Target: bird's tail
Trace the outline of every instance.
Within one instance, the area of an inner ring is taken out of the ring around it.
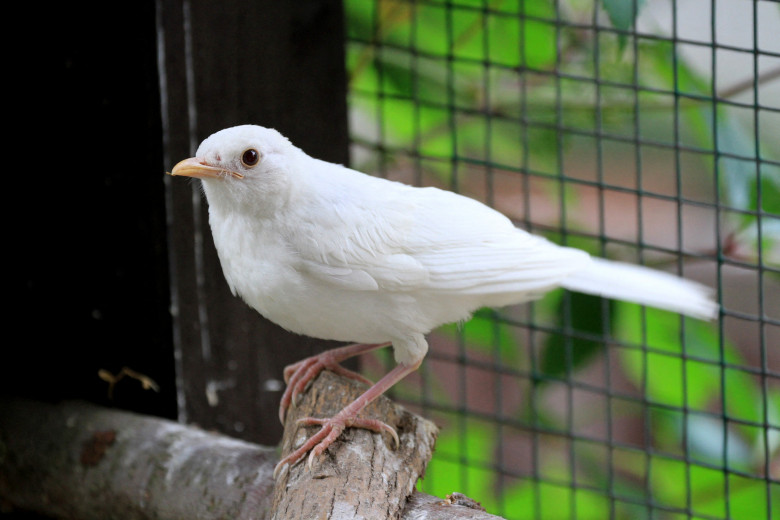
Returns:
[[[692,281],[664,272],[641,266],[594,258],[592,264],[586,269],[573,273],[562,282],[562,286],[571,290],[646,305],[684,314],[693,317],[705,320],[715,319],[720,306],[713,300],[711,289]]]

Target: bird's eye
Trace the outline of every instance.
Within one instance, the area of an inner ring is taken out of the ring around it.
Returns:
[[[251,148],[244,151],[241,158],[242,163],[246,166],[251,167],[256,165],[259,161],[260,157],[260,153],[255,149]]]

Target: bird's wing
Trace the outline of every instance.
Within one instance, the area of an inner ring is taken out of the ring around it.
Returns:
[[[549,289],[574,270],[580,269],[591,260],[583,251],[561,247],[518,229],[503,215],[472,199],[434,188],[413,188],[369,177],[376,182],[366,190],[356,189],[353,183],[348,197],[343,192],[324,203],[315,211],[308,211],[308,225],[298,226],[293,237],[301,269],[321,281],[347,289],[373,291],[378,289],[397,291],[427,290],[447,293],[478,294],[536,293]]]
[[[525,293],[531,295],[551,289],[572,272],[581,269],[591,261],[588,254],[580,250],[558,246],[541,237],[530,234],[517,228],[503,215],[473,200],[448,192],[438,190],[435,194],[438,204],[434,206],[426,204],[419,207],[416,219],[424,224],[416,227],[409,237],[409,247],[415,251],[414,257],[424,265],[429,275],[428,286],[435,291],[480,295]]]
[[[429,276],[425,267],[409,253],[404,244],[410,229],[414,227],[414,205],[406,195],[415,192],[414,188],[327,165],[333,170],[328,186],[320,186],[315,197],[303,204],[297,204],[294,209],[299,212],[297,216],[286,220],[297,224],[287,234],[298,261],[298,268],[316,279],[341,288],[360,291],[391,290],[410,290],[424,286]],[[345,172],[355,174],[346,185],[340,185],[338,181]]]
[[[348,252],[346,258],[340,254],[346,251],[340,250],[339,258],[329,257],[325,260],[300,259],[300,266],[305,272],[324,282],[346,289],[361,291],[373,291],[381,289],[390,290],[410,290],[424,286],[427,276],[424,266],[408,255],[394,254],[362,255],[355,251]]]

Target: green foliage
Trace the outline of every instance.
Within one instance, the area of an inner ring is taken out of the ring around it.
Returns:
[[[603,6],[606,11],[613,26],[618,29],[625,31],[631,29],[640,10],[644,4],[646,0],[603,0]],[[621,49],[625,46],[627,39],[624,33],[619,36],[619,41]]]
[[[603,329],[603,323],[606,318],[605,307],[605,300],[595,296],[578,293],[572,293],[566,298],[559,298],[557,309],[554,314],[558,323],[555,328],[562,332],[551,335],[543,350],[539,370],[547,378],[559,378],[570,376],[572,372],[586,365],[595,356],[606,347],[601,336]],[[570,315],[569,321],[565,318]]]
[[[705,79],[696,74],[685,61],[673,55],[673,48],[666,44],[645,47],[643,54],[647,67],[651,69],[658,85],[669,87],[692,98],[682,98],[679,102],[680,113],[690,135],[690,144],[705,150],[718,150],[718,154],[706,154],[702,156],[708,169],[715,172],[721,199],[728,210],[724,212],[724,225],[749,253],[752,260],[769,265],[780,266],[780,167],[775,164],[780,158],[780,151],[774,143],[774,137],[768,131],[763,139],[756,139],[751,119],[745,120],[733,106],[691,101],[694,97],[710,95],[711,87]]]
[[[459,186],[458,177],[485,166],[549,180],[538,192],[573,210],[581,192],[571,186],[563,160],[572,137],[591,136],[601,151],[608,144],[637,141],[668,149],[694,150],[699,167],[694,180],[713,188],[706,201],[717,210],[724,253],[750,265],[780,266],[780,168],[775,136],[757,133],[752,116],[715,92],[713,79],[684,59],[676,41],[632,35],[637,17],[649,3],[644,0],[346,0],[350,99],[357,144],[374,152],[365,159],[404,169],[403,157],[412,157],[424,172],[444,185]],[[512,519],[624,518],[629,519],[716,518],[762,519],[780,517],[780,485],[763,477],[767,463],[780,457],[780,392],[716,326],[670,313],[557,290],[533,305],[534,343],[526,346],[510,311],[479,310],[467,323],[446,326],[435,332],[447,341],[465,342],[478,357],[503,363],[532,379],[515,409],[514,419],[546,439],[561,439],[570,446],[536,439],[533,473],[509,478],[494,469],[502,465],[499,437],[507,428],[468,416],[448,418],[437,445],[437,450],[421,488],[440,497],[457,490],[469,494],[491,511]],[[631,421],[646,434],[643,446],[603,440],[580,442],[572,416],[547,406],[568,382],[599,363],[609,346],[609,370],[634,392],[607,398],[612,420]],[[581,240],[571,235],[548,237],[601,255],[605,244],[598,240]],[[611,27],[589,28],[594,8],[605,14]],[[432,382],[435,398],[448,402],[444,383]],[[581,222],[556,222],[570,230],[588,231]],[[634,178],[610,181],[633,188]],[[413,391],[399,389],[398,394],[413,399]],[[369,170],[370,162],[355,165]]]
[[[644,0],[603,0],[603,6],[607,13],[614,27],[626,31],[632,27],[640,9],[645,4]]]
[[[468,489],[472,497],[493,497],[492,487],[495,480],[495,473],[490,465],[490,454],[493,453],[495,436],[486,424],[471,420],[466,422],[464,430],[460,431],[456,424],[449,424],[447,428],[437,440],[435,460],[430,463],[421,487],[425,492],[443,497],[455,491]],[[484,503],[486,507],[493,507],[496,503]],[[465,437],[469,442],[462,442]]]
[[[451,338],[458,338],[478,351],[490,355],[498,355],[502,363],[508,366],[516,366],[518,358],[517,340],[510,326],[498,318],[497,313],[491,309],[481,309],[475,313],[471,319],[464,323],[443,325],[437,332]]]
[[[704,322],[680,317],[675,314],[655,309],[643,309],[637,305],[619,302],[616,311],[615,337],[627,346],[621,348],[621,359],[626,375],[640,388],[644,388],[645,398],[649,405],[663,407],[658,420],[674,423],[671,438],[679,439],[686,435],[691,456],[697,460],[747,472],[764,458],[764,452],[760,452],[760,460],[756,461],[750,447],[762,445],[763,423],[775,424],[769,417],[777,416],[777,409],[768,408],[765,416],[764,405],[771,397],[765,399],[758,380],[751,375],[746,360],[727,340],[720,341],[715,330]],[[728,421],[724,421],[718,410],[724,410]]]
[[[416,5],[398,0],[384,0],[376,3],[359,0],[347,0],[345,4],[348,14],[348,34],[362,44],[351,46],[347,55],[353,107],[377,119],[388,146],[414,150],[423,156],[448,160],[454,155],[482,160],[489,155],[496,164],[518,165],[518,126],[489,123],[482,115],[491,111],[500,119],[501,114],[516,111],[517,99],[506,86],[515,82],[514,70],[518,67],[551,68],[556,60],[556,31],[550,24],[540,20],[553,19],[554,9],[547,0],[493,1],[489,12],[483,12],[481,1],[459,2],[454,6],[445,3],[427,2]],[[549,133],[531,136],[534,146],[549,148]],[[443,176],[447,174],[450,162],[431,162],[433,171]],[[483,64],[488,61],[498,66],[487,72]],[[381,50],[371,43],[382,42]]]
[[[561,291],[554,291],[539,307],[543,313],[550,315],[553,331],[549,336],[541,352],[538,369],[543,376],[541,383],[551,380],[569,378],[575,372],[584,367],[606,347],[602,337],[611,312],[612,303],[600,297],[579,293],[565,293]],[[576,237],[569,237],[566,241],[566,246],[575,247],[596,255],[595,244],[591,241]],[[558,243],[564,242],[556,233],[547,233],[547,238]],[[572,192],[566,192],[567,204],[576,205],[576,200],[572,199]]]

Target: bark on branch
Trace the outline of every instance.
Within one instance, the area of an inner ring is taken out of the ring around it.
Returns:
[[[38,512],[52,517],[85,520],[113,518],[125,520],[156,519],[173,519],[265,518],[273,485],[272,472],[277,456],[274,450],[165,420],[102,408],[79,402],[70,402],[54,405],[28,401],[0,401],[0,498],[18,508]]]
[[[272,519],[272,501],[303,518],[356,518],[355,512],[373,512],[371,503],[383,500],[386,514],[362,518],[411,518],[488,520],[498,517],[415,492],[406,500],[430,452],[416,460],[410,440],[432,435],[429,425],[399,409],[381,417],[399,427],[403,445],[397,451],[390,448],[389,440],[362,430],[349,430],[341,440],[326,451],[310,473],[301,463],[282,474],[274,497],[273,469],[278,459],[277,449],[264,447],[166,420],[74,402],[55,405],[23,400],[0,400],[0,501],[23,510],[35,511],[57,518],[96,520],[111,518],[126,520],[145,519],[177,520],[184,519]],[[292,410],[289,424],[312,405],[323,414],[330,413],[321,402],[333,400],[337,410],[342,404],[332,395],[346,395],[359,389],[329,373],[323,373],[314,383],[301,404]],[[286,444],[312,429],[293,428],[284,434]],[[348,492],[363,477],[359,471],[369,470],[373,482],[364,482],[359,492]],[[333,502],[322,502],[324,490],[329,490]],[[285,518],[278,508],[276,518]]]
[[[313,464],[312,469],[307,468],[306,458],[280,475],[275,491],[272,520],[288,520],[304,518],[377,519],[397,519],[432,456],[437,430],[436,426],[429,421],[414,415],[382,396],[360,413],[362,417],[380,419],[396,429],[400,439],[400,447],[394,448],[390,434],[378,434],[364,429],[348,428]],[[282,455],[286,456],[319,430],[319,426],[305,427],[297,426],[297,420],[304,417],[329,417],[336,414],[366,390],[367,386],[325,371],[316,378],[300,403],[289,410],[282,442]]]

